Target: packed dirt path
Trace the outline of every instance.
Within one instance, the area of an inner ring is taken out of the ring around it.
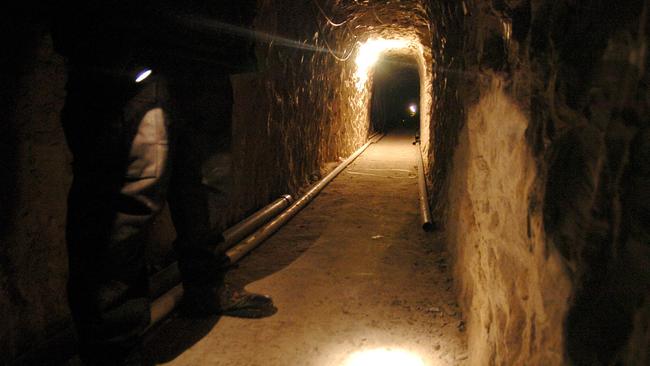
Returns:
[[[157,363],[172,365],[330,366],[349,365],[463,365],[467,356],[463,331],[464,326],[452,293],[452,284],[441,239],[434,234],[423,232],[420,227],[418,210],[416,152],[412,133],[400,132],[388,135],[372,146],[333,181],[312,203],[229,273],[228,280],[246,286],[247,290],[271,295],[279,311],[272,317],[254,320],[224,317],[208,319],[173,318],[151,335],[147,346]],[[408,363],[408,358],[421,359],[420,363]],[[377,356],[384,362],[363,358]]]

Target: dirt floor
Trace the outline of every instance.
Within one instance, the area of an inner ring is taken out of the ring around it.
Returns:
[[[401,132],[389,135],[373,145],[342,173],[307,207],[275,235],[242,261],[228,276],[229,281],[244,285],[248,290],[272,295],[279,310],[273,317],[251,320],[224,317],[205,319],[171,318],[148,337],[147,348],[156,362],[169,365],[339,366],[344,365],[463,365],[467,357],[463,322],[452,292],[452,285],[443,244],[437,234],[425,233],[419,227],[416,156],[412,133]]]

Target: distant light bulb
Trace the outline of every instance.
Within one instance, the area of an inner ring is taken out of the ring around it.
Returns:
[[[343,365],[346,366],[425,366],[424,361],[417,355],[404,350],[396,350],[385,348],[380,349],[375,349],[357,352],[351,355]]]
[[[137,74],[135,80],[136,83],[140,83],[141,82],[147,78],[152,74],[152,70],[150,69],[144,69]]]
[[[409,111],[413,113],[414,115],[417,111],[417,106],[415,104],[411,104],[409,107]]]

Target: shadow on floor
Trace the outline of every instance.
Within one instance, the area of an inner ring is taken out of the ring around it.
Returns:
[[[198,342],[210,332],[212,328],[218,324],[220,317],[216,316],[203,318],[197,318],[175,315],[152,330],[145,338],[145,357],[149,360],[157,364],[171,361]]]
[[[311,206],[308,206],[286,226],[259,247],[250,255],[231,268],[226,277],[227,282],[242,287],[280,271],[295,261],[319,239],[331,218],[321,214]],[[149,332],[145,341],[145,350],[147,359],[156,363],[164,363],[172,361],[207,335],[218,323],[221,317],[192,318],[181,315],[175,312],[170,318]],[[327,197],[327,191],[320,194]]]

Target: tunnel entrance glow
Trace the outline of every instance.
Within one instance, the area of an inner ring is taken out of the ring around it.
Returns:
[[[380,55],[384,52],[391,50],[407,48],[412,42],[408,40],[370,39],[360,46],[356,60],[357,69],[355,76],[357,81],[356,84],[358,90],[362,90],[365,86],[368,79],[368,75],[371,69],[379,59]]]
[[[351,355],[341,366],[425,366],[424,361],[417,355],[404,350],[384,348],[375,349],[357,352]]]

